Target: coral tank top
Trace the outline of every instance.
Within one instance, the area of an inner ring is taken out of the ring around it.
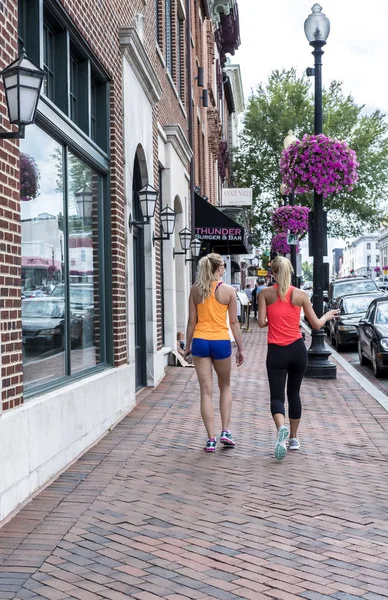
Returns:
[[[285,346],[290,344],[301,338],[302,334],[300,330],[300,321],[301,307],[296,306],[291,303],[291,295],[294,288],[291,285],[284,300],[279,297],[273,304],[267,305],[268,335],[268,344],[275,344],[281,346]],[[278,290],[278,285],[273,286]]]
[[[221,304],[215,297],[215,293],[216,287],[222,283],[213,282],[211,294],[201,303],[197,305],[197,324],[194,331],[193,338],[199,338],[212,341],[217,340],[230,340],[230,336],[227,321],[228,305]]]

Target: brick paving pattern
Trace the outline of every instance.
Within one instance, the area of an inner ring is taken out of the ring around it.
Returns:
[[[68,600],[123,600],[131,597],[140,600],[212,600],[291,600],[303,598],[309,600],[379,600],[388,597],[388,476],[387,447],[388,414],[339,367],[337,381],[305,381],[303,385],[304,414],[300,432],[301,450],[289,455],[280,464],[273,459],[274,428],[268,411],[268,390],[264,366],[266,334],[253,326],[253,333],[244,335],[247,358],[245,366],[233,373],[234,407],[232,428],[238,443],[235,449],[217,449],[216,454],[205,454],[202,449],[205,438],[198,407],[198,386],[193,369],[169,368],[165,379],[157,389],[141,391],[137,407],[110,433],[0,529],[0,598]]]

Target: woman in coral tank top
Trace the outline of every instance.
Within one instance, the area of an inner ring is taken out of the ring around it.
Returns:
[[[229,323],[237,345],[236,362],[239,367],[244,361],[240,328],[237,317],[236,293],[233,287],[223,283],[220,279],[225,272],[226,265],[219,254],[211,253],[204,257],[199,262],[198,277],[190,292],[189,303],[189,316],[186,335],[186,344],[185,357],[191,352],[200,387],[201,415],[207,432],[208,438],[204,450],[208,452],[215,452],[217,440],[215,433],[213,403],[212,405],[213,377],[212,367],[216,371],[220,393],[220,398],[219,402],[222,426],[220,441],[224,446],[235,447],[235,442],[229,428],[231,413],[232,396],[230,387],[231,367],[231,344],[227,318],[229,314]]]
[[[286,442],[289,437],[288,450],[298,450],[300,446],[297,435],[301,414],[300,388],[307,364],[307,352],[300,329],[300,316],[302,307],[312,327],[317,330],[321,329],[326,322],[338,315],[339,310],[331,310],[318,319],[313,309],[309,298],[305,292],[291,286],[292,266],[289,260],[282,256],[278,256],[271,262],[271,270],[277,283],[273,286],[262,291],[259,296],[259,311],[258,324],[260,328],[268,327],[268,351],[266,364],[270,389],[271,403],[271,412],[277,428],[277,435],[275,447],[275,459],[282,460],[286,455],[287,449]],[[286,380],[289,414],[290,430],[285,425],[285,390]]]

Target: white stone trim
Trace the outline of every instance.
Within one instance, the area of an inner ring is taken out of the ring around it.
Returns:
[[[142,43],[136,28],[132,26],[127,28],[121,28],[119,32],[121,51],[130,65],[136,76],[149,101],[153,105],[160,100],[162,93],[162,87],[159,81],[157,74],[150,61]]]
[[[164,126],[164,130],[167,137],[168,142],[171,143],[174,149],[177,153],[181,161],[186,168],[188,161],[189,163],[193,156],[193,152],[188,142],[180,125],[176,124],[174,125],[168,125]]]

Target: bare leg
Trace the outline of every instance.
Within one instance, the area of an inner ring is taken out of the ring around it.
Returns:
[[[201,415],[207,432],[208,438],[215,438],[214,413],[212,401],[213,388],[212,365],[212,359],[209,357],[203,358],[197,357],[193,357],[193,361],[196,371],[200,387],[200,401]]]
[[[289,422],[290,420],[290,438],[298,438],[297,433],[300,421],[300,419],[291,419],[290,417]]]
[[[273,415],[273,417],[275,424],[278,430],[281,426],[283,426],[284,425],[285,419],[284,415],[280,413],[276,413],[278,414]]]
[[[221,360],[214,360],[213,364],[218,377],[218,384],[220,392],[220,398],[219,403],[222,426],[222,430],[228,430],[230,424],[232,401],[232,396],[230,387],[231,365],[231,357]]]

